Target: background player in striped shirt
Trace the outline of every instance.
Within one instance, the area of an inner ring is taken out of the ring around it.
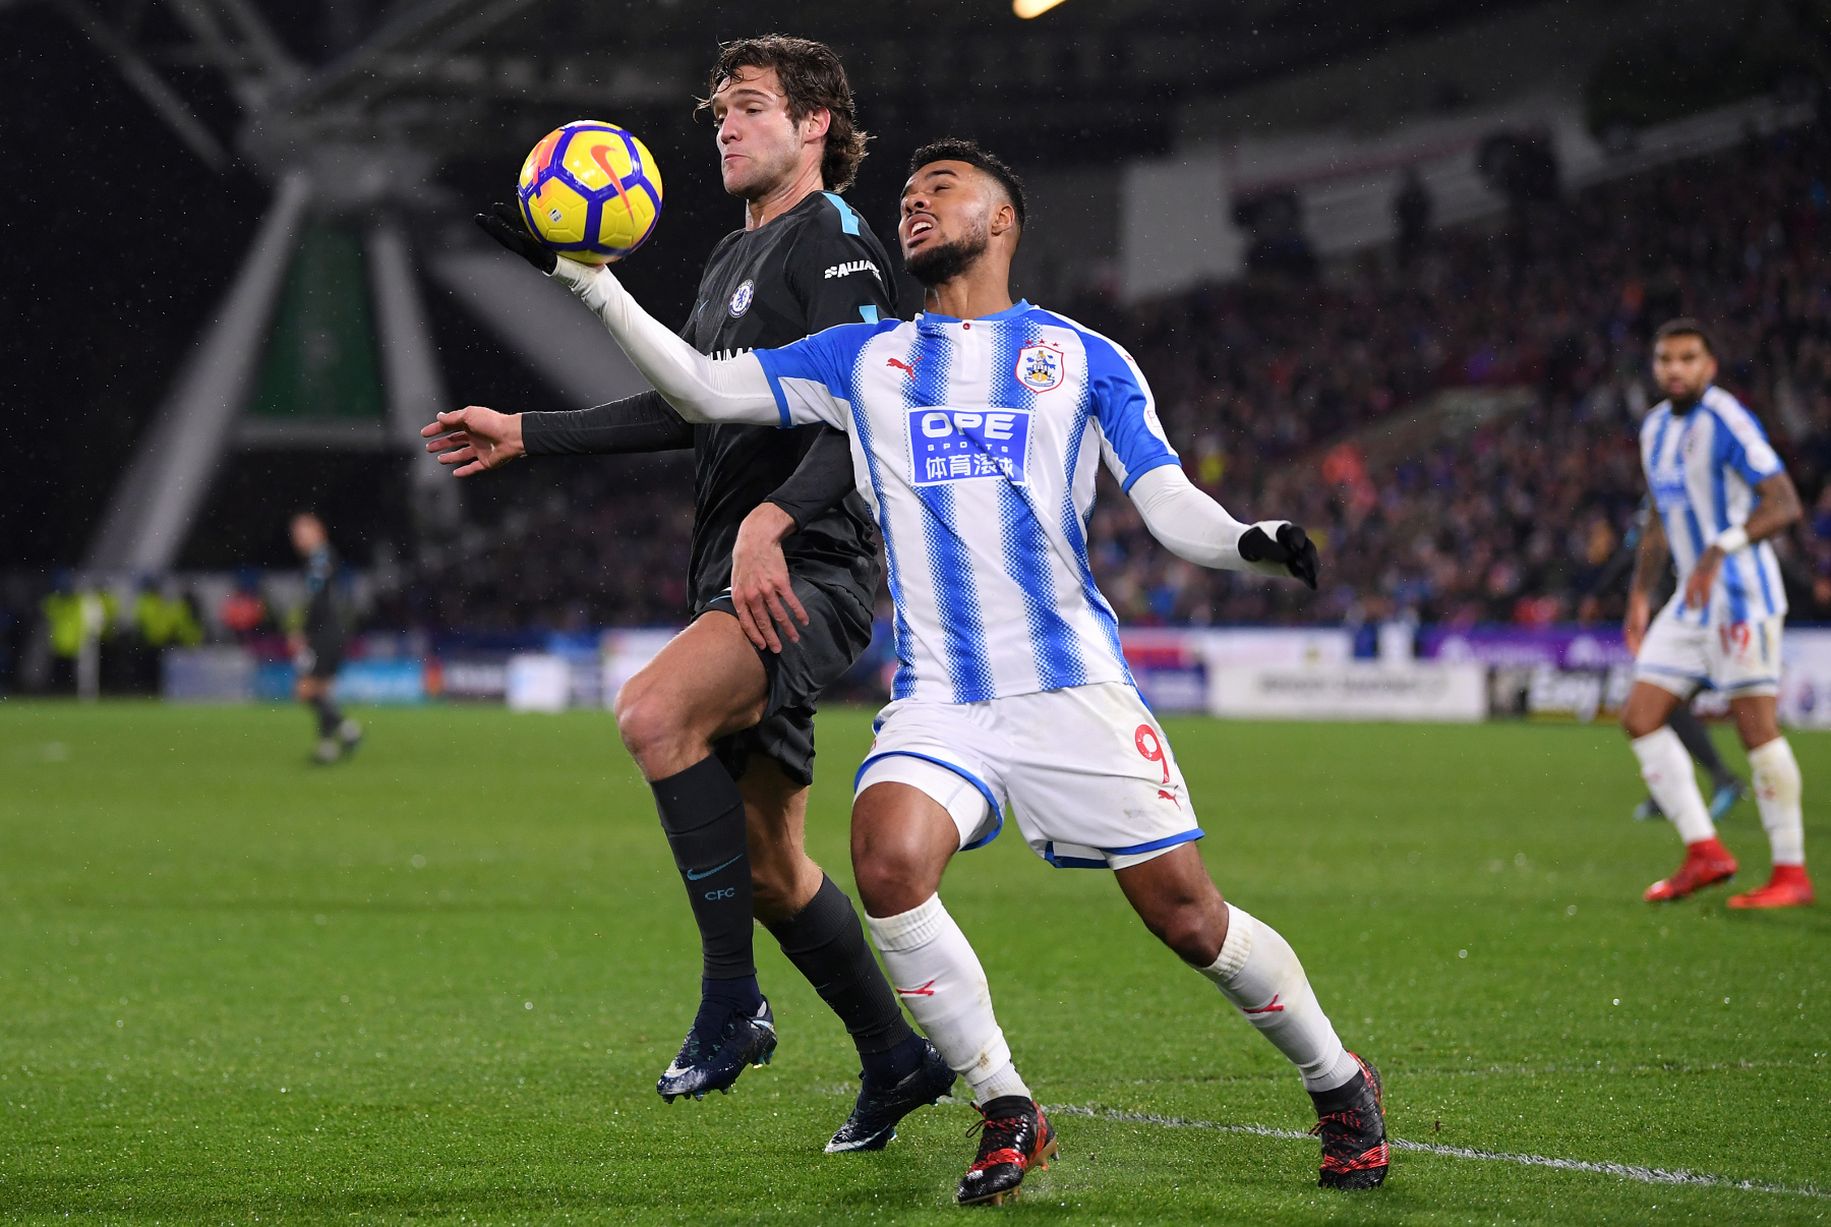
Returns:
[[[951,857],[997,836],[1007,801],[1030,847],[1055,866],[1109,869],[1148,928],[1203,975],[1297,1066],[1318,1112],[1324,1186],[1365,1189],[1384,1181],[1388,1159],[1377,1074],[1341,1044],[1292,948],[1275,930],[1222,899],[1193,844],[1203,834],[1167,740],[1131,683],[1112,611],[1091,576],[1085,534],[1101,454],[1159,542],[1197,564],[1316,581],[1317,555],[1301,529],[1281,521],[1242,525],[1188,480],[1161,429],[1145,379],[1124,351],[1102,336],[1010,296],[1008,272],[1026,218],[1022,187],[1004,164],[969,142],[945,141],[918,150],[902,200],[901,243],[905,266],[926,288],[926,311],[914,321],[839,326],[784,348],[714,362],[645,315],[609,272],[560,263],[560,275],[603,319],[638,366],[684,415],[712,420],[828,424],[849,432],[854,468],[884,537],[900,668],[858,782],[853,817],[854,868],[871,929],[897,990],[938,1049],[969,1082],[984,1122],[978,1154],[956,1192],[961,1203],[1004,1200],[1054,1147],[1054,1133],[1013,1064],[977,955],[937,895]]]
[[[1755,417],[1734,397],[1714,384],[1718,363],[1710,339],[1698,322],[1682,318],[1663,325],[1655,336],[1654,379],[1669,398],[1650,411],[1640,431],[1643,466],[1657,512],[1642,537],[1624,628],[1629,648],[1636,652],[1636,679],[1621,717],[1651,794],[1676,826],[1687,848],[1679,870],[1646,889],[1647,901],[1675,900],[1734,875],[1738,863],[1717,838],[1686,752],[1667,724],[1674,709],[1706,685],[1725,693],[1748,756],[1759,812],[1770,842],[1774,869],[1766,886],[1730,898],[1731,908],[1806,906],[1814,897],[1804,865],[1801,773],[1778,723],[1777,697],[1786,596],[1771,539],[1803,514],[1797,491]],[[1649,623],[1650,594],[1663,576],[1668,555],[1676,566],[1679,590]]]

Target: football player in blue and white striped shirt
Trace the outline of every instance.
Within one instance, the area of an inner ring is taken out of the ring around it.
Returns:
[[[937,895],[943,871],[956,852],[986,844],[1000,832],[1007,801],[1028,844],[1053,866],[1109,869],[1149,929],[1198,970],[1297,1066],[1318,1110],[1323,1185],[1366,1189],[1384,1180],[1388,1159],[1377,1073],[1342,1045],[1289,944],[1272,928],[1222,900],[1193,844],[1203,833],[1167,740],[1131,682],[1111,608],[1094,584],[1085,534],[1101,456],[1158,540],[1181,557],[1206,566],[1316,581],[1316,552],[1300,528],[1280,520],[1243,525],[1188,480],[1163,432],[1145,378],[1121,347],[1074,322],[1009,296],[1009,267],[1026,219],[1022,186],[1004,164],[969,142],[943,141],[918,150],[902,199],[899,235],[905,266],[926,288],[925,311],[914,320],[838,326],[788,346],[721,361],[702,356],[642,312],[609,272],[560,261],[559,275],[601,317],[651,383],[688,419],[830,425],[849,434],[855,475],[884,537],[900,667],[855,789],[853,860],[870,927],[898,992],[949,1064],[968,1080],[985,1121],[978,1154],[956,1192],[960,1202],[1001,1202],[1054,1147],[1054,1133],[1013,1065],[977,956]]]
[[[1714,687],[1727,697],[1749,760],[1761,818],[1771,845],[1773,872],[1766,886],[1730,898],[1735,908],[1801,907],[1814,899],[1804,862],[1800,769],[1778,723],[1777,696],[1786,598],[1771,539],[1803,514],[1797,491],[1755,417],[1732,395],[1714,384],[1718,364],[1710,339],[1696,320],[1678,319],[1661,326],[1655,337],[1654,378],[1668,397],[1649,413],[1640,432],[1643,465],[1657,513],[1642,536],[1624,629],[1636,659],[1636,677],[1622,716],[1650,792],[1686,842],[1686,858],[1677,871],[1646,890],[1647,901],[1675,900],[1734,875],[1737,862],[1717,838],[1688,757],[1667,719],[1701,687]],[[1662,578],[1668,554],[1676,566],[1680,589],[1649,623],[1650,593]]]

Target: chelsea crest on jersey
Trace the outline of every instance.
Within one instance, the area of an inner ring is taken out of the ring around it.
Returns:
[[[899,663],[892,696],[962,703],[1110,681],[1129,681],[1113,611],[1096,587],[1088,559],[1086,529],[1100,457],[1126,489],[1146,471],[1179,462],[1161,428],[1148,387],[1130,357],[1109,339],[1021,301],[1002,313],[970,321],[924,314],[914,320],[838,326],[781,349],[757,351],[784,425],[823,422],[849,432],[857,481],[879,522],[896,609],[895,639]]]

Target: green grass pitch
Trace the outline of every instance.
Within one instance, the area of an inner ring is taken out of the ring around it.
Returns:
[[[200,709],[0,703],[0,1221],[314,1222],[958,1222],[950,1191],[971,1153],[969,1107],[956,1103],[917,1113],[883,1154],[826,1157],[820,1147],[846,1113],[857,1066],[840,1027],[762,934],[758,963],[784,1038],[774,1065],[746,1073],[732,1096],[664,1106],[651,1089],[691,1015],[698,971],[690,919],[643,787],[603,714],[533,717],[464,708],[364,712],[370,741],[349,765],[307,768],[308,717],[292,708]],[[1008,833],[953,866],[944,896],[979,948],[1022,1071],[1057,1114],[1063,1156],[1002,1213],[1021,1222],[1800,1222],[1830,1219],[1831,903],[1791,914],[1728,914],[1723,889],[1662,909],[1641,904],[1639,891],[1678,862],[1671,828],[1628,820],[1640,790],[1629,748],[1613,728],[1248,725],[1177,719],[1167,725],[1209,836],[1202,848],[1224,891],[1290,937],[1345,1039],[1383,1067],[1392,1135],[1405,1141],[1384,1190],[1352,1196],[1316,1190],[1312,1115],[1295,1076],[1207,984],[1148,938],[1103,873],[1049,870]],[[849,781],[868,739],[868,712],[824,714],[810,848],[845,885]],[[1809,848],[1831,853],[1831,735],[1794,735],[1807,784]],[[1766,878],[1766,846],[1751,802],[1723,825],[1747,886]],[[1699,1183],[1648,1183],[1609,1164],[1696,1173]],[[1595,1168],[1527,1165],[1517,1156],[1575,1160]]]

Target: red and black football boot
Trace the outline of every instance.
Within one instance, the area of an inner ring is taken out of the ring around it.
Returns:
[[[1311,1095],[1320,1119],[1310,1133],[1320,1136],[1323,1150],[1318,1183],[1322,1188],[1363,1189],[1378,1186],[1386,1178],[1389,1160],[1384,1123],[1382,1089],[1377,1069],[1356,1054],[1351,1054],[1361,1070],[1347,1084],[1334,1090]]]
[[[1046,1168],[1057,1150],[1056,1134],[1037,1102],[1022,1096],[1005,1096],[990,1101],[979,1109],[982,1119],[968,1130],[969,1135],[976,1130],[981,1133],[977,1157],[957,1187],[957,1202],[962,1205],[988,1204],[996,1206],[1016,1197],[1021,1183],[1032,1165]]]

